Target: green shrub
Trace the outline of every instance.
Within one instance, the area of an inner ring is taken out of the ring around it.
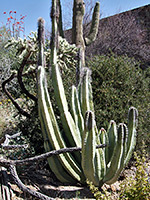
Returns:
[[[146,153],[144,149],[142,150],[142,154],[139,154],[135,153],[134,155],[136,162],[135,167],[136,165],[136,168],[135,177],[129,177],[124,180],[120,186],[121,186],[121,190],[120,199],[131,200],[146,200],[150,199],[150,174],[148,174],[148,163],[146,163]]]
[[[88,67],[90,67],[92,71],[93,89],[94,103],[95,107],[96,119],[100,128],[101,127],[107,128],[108,124],[111,119],[115,120],[117,122],[121,121],[127,123],[124,119],[126,119],[126,114],[130,106],[133,106],[137,108],[139,112],[138,137],[137,138],[138,142],[137,148],[140,148],[141,144],[141,138],[144,139],[148,147],[149,142],[150,131],[150,100],[149,102],[150,96],[150,70],[148,69],[143,72],[140,68],[140,63],[136,62],[135,60],[130,58],[126,56],[116,56],[112,54],[108,56],[97,56],[88,62]]]
[[[142,145],[142,152],[134,153],[135,163],[135,175],[129,176],[129,174],[128,173],[126,179],[121,182],[120,185],[120,192],[116,195],[118,196],[117,199],[124,200],[146,200],[150,199],[150,175],[148,172],[148,166],[150,163],[147,162],[147,156],[144,145]],[[104,188],[99,188],[94,186],[91,182],[87,181],[88,186],[93,195],[94,195],[95,199],[100,200],[106,200],[113,199],[113,197],[112,192],[111,192]]]
[[[110,196],[111,198],[111,193],[109,192],[105,189],[101,189],[95,186],[94,186],[92,182],[87,181],[88,186],[91,192],[95,198],[97,200],[110,200],[111,199]]]
[[[17,131],[16,128],[16,119],[12,117],[12,113],[15,113],[14,108],[11,103],[10,99],[2,98],[4,99],[0,98],[0,138],[4,136],[6,134],[13,134],[11,133]]]

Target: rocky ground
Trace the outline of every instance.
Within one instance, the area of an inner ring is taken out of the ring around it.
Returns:
[[[79,185],[63,185],[55,178],[54,174],[47,169],[46,166],[41,168],[42,164],[36,164],[31,166],[18,169],[18,173],[21,180],[25,185],[31,189],[42,193],[46,195],[55,199],[95,199],[88,187]],[[135,170],[134,168],[130,168],[132,169],[127,169],[125,170],[120,178],[120,180],[110,186],[105,184],[102,189],[109,191],[107,192],[111,193],[111,197],[113,200],[117,200],[119,197],[120,186],[119,186],[121,182],[124,178],[126,176],[134,176]],[[9,176],[9,180],[12,191],[12,200],[28,200],[32,199],[37,200],[37,198],[34,198],[30,195],[21,191],[16,185],[12,179],[10,175]]]

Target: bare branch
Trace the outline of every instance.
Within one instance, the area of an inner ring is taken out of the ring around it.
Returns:
[[[17,77],[18,79],[18,83],[19,83],[22,90],[26,95],[34,101],[37,102],[37,98],[33,95],[26,89],[22,80],[22,76],[23,70],[27,62],[27,61],[31,54],[31,52],[29,52],[23,60],[18,71]]]
[[[19,178],[17,173],[16,168],[14,165],[10,165],[9,168],[11,174],[13,179],[18,187],[23,191],[29,193],[29,194],[42,200],[52,200],[55,198],[51,198],[47,196],[36,191],[32,190],[25,186]]]
[[[10,139],[13,139],[21,135],[21,132],[17,132],[19,133],[16,133],[12,135],[5,134],[7,135],[4,136]]]
[[[63,148],[59,150],[55,150],[42,154],[38,156],[33,157],[20,160],[10,160],[2,158],[0,158],[0,165],[4,166],[5,167],[9,167],[11,165],[27,165],[31,163],[40,161],[41,160],[47,159],[47,158],[52,156],[57,155],[64,153],[70,153],[78,151],[81,151],[81,148],[79,147],[72,147],[68,148]],[[107,146],[104,144],[100,145],[97,145],[96,148],[104,148]]]
[[[26,145],[0,145],[2,146],[4,150],[9,150],[20,149],[20,148],[24,149],[28,148],[28,144],[24,144]]]
[[[27,144],[23,145],[9,145],[10,139],[13,139],[19,136],[20,136],[21,132],[14,134],[10,136],[11,135],[6,134],[2,139],[1,137],[0,144],[1,144],[0,147],[1,147],[5,150],[9,150],[23,148],[28,148],[28,145]]]
[[[29,118],[31,117],[30,114],[23,110],[19,105],[14,99],[11,94],[10,94],[6,88],[6,84],[8,83],[16,77],[16,75],[14,72],[11,76],[2,83],[2,88],[3,90],[11,101],[15,107],[19,112],[21,114]]]

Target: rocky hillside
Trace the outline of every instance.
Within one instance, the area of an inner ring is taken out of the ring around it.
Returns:
[[[99,29],[97,38],[95,42],[86,49],[86,54],[88,57],[92,57],[94,55],[106,54],[111,51],[116,53],[120,55],[125,54],[126,54],[130,57],[134,57],[137,59],[142,61],[143,63],[141,67],[144,68],[150,66],[150,53],[149,55],[150,47],[150,3],[149,5],[138,8],[109,17],[101,19],[99,25]],[[71,41],[71,30],[67,30],[65,34],[68,41]],[[90,27],[90,23],[89,25],[85,26],[85,36],[88,31]]]

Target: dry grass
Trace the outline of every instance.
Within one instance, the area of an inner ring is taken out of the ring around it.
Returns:
[[[16,126],[16,120],[13,116],[14,114],[14,108],[11,102],[7,99],[2,99],[1,97],[0,102],[0,136],[1,138],[4,134],[9,133],[10,133],[14,130],[15,132]]]

